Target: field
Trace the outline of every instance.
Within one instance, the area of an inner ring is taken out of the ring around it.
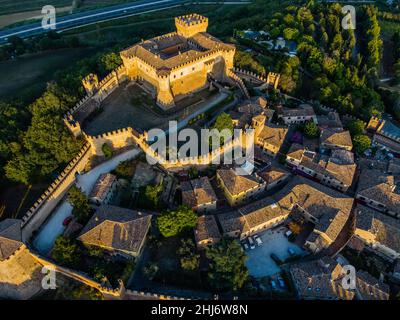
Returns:
[[[76,49],[63,49],[24,56],[16,59],[3,62],[0,62],[0,68],[2,71],[0,74],[0,99],[6,99],[16,97],[22,97],[26,95],[34,96],[41,93],[46,86],[46,82],[52,79],[55,71],[62,69],[67,67],[76,61],[94,53],[94,49],[82,48]]]
[[[22,12],[40,10],[43,6],[47,5],[51,5],[57,8],[64,7],[71,7],[74,0],[16,0],[12,1],[8,0],[0,0],[0,16],[6,14]],[[82,0],[80,5],[79,10],[93,9],[102,7],[112,5],[129,2],[133,2],[135,0]]]

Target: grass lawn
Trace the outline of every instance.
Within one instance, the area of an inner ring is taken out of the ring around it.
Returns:
[[[35,96],[40,95],[45,88],[47,82],[53,79],[55,71],[68,67],[78,60],[89,56],[95,53],[95,49],[91,48],[77,48],[75,49],[63,49],[22,56],[14,60],[0,62],[0,70],[3,70],[0,74],[0,99],[7,99],[17,97],[21,98],[25,96]]]

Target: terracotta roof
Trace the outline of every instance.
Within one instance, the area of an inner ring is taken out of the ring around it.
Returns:
[[[137,254],[140,249],[143,240],[146,236],[148,228],[151,222],[152,215],[147,212],[132,210],[108,205],[104,205],[99,207],[82,231],[78,239],[86,244],[103,247],[108,249],[127,252],[132,254]]]
[[[258,180],[255,176],[249,175],[237,175],[234,169],[230,168],[231,169],[220,169],[216,171],[218,175],[231,195],[237,195],[243,192],[245,192],[257,187],[264,182]]]
[[[393,174],[392,176],[384,173],[379,170],[371,169],[364,169],[361,173],[359,179],[357,194],[369,199],[376,201],[383,204],[391,211],[396,212],[400,212],[400,194],[397,192]]]
[[[236,49],[233,45],[227,44],[205,32],[198,33],[189,38],[186,38],[174,32],[147,40],[128,48],[121,52],[121,55],[128,58],[134,56],[149,64],[156,69],[159,74],[169,74],[171,70],[179,66],[184,63],[187,63],[199,58],[208,56],[213,51],[221,49],[226,50],[232,50]],[[178,45],[180,50],[176,49],[171,51],[165,49],[177,47]]]
[[[388,285],[379,280],[372,276],[368,273],[364,271],[360,270],[361,271],[357,271],[357,276],[356,285],[357,295],[358,299],[365,300],[389,300],[390,289]]]
[[[341,273],[342,267],[337,262],[330,258],[326,258],[317,260],[295,264],[290,267],[290,271],[292,279],[300,298],[311,299],[317,299],[353,300],[355,293],[349,290],[346,290],[342,287],[341,282],[342,277]]]
[[[252,203],[247,205],[237,210],[222,214],[218,214],[218,219],[224,232],[227,233],[239,231],[240,233],[244,233],[275,218],[280,217],[287,216],[288,212],[284,210],[276,203],[274,199],[270,198],[265,198]]]
[[[116,176],[109,173],[105,173],[100,175],[93,188],[91,192],[89,197],[92,198],[96,198],[100,200],[101,202],[106,197],[111,187],[116,181],[117,180]]]
[[[290,117],[307,116],[307,117],[311,116],[315,116],[315,114],[314,110],[312,106],[307,104],[303,104],[296,108],[284,108],[282,112],[282,116],[285,117]]]
[[[287,133],[288,129],[284,127],[280,127],[268,125],[266,124],[259,135],[258,140],[263,141],[263,143],[267,143],[280,148],[284,141]]]
[[[258,172],[258,175],[267,182],[267,185],[271,184],[280,179],[284,177],[287,177],[290,173],[283,169],[276,167],[272,167],[260,172]]]
[[[194,232],[196,241],[197,243],[206,240],[213,239],[217,239],[221,238],[221,235],[219,231],[217,223],[214,216],[212,215],[203,215],[198,218],[197,224]]]
[[[203,177],[189,181],[181,182],[182,196],[183,203],[191,207],[197,206],[210,203],[217,201],[216,195],[207,177]]]
[[[345,131],[332,129],[323,129],[321,133],[320,141],[325,144],[340,147],[350,147],[352,148],[353,146],[351,138],[349,131]]]
[[[7,259],[17,250],[23,245],[21,233],[21,220],[17,219],[7,219],[0,222],[0,261],[3,261]]]
[[[297,143],[293,143],[290,148],[287,154],[287,156],[295,159],[299,161],[300,161],[302,157],[305,150],[305,149],[303,145]]]
[[[400,221],[396,219],[362,205],[358,204],[356,208],[356,228],[372,233],[375,237],[375,240],[387,247],[397,252],[400,252]]]

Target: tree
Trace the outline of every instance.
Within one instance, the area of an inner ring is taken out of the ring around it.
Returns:
[[[190,270],[190,271],[198,269],[199,265],[199,260],[200,256],[199,255],[195,253],[195,246],[194,242],[190,239],[182,239],[181,242],[181,246],[178,250],[177,252],[180,257],[180,261],[182,269],[186,270]]]
[[[362,135],[364,132],[364,124],[362,120],[356,119],[357,120],[353,120],[348,124],[348,128],[351,135],[353,137],[357,135]]]
[[[198,217],[194,211],[190,208],[186,206],[180,206],[178,209],[165,211],[161,215],[157,216],[157,225],[160,232],[164,237],[168,237],[175,236],[179,234],[183,231],[192,228],[196,227]]]
[[[218,133],[217,133],[220,137],[220,144],[222,145],[224,142],[225,138],[230,139],[232,138],[233,134],[233,130],[234,128],[232,119],[230,115],[224,112],[217,117],[217,118],[212,128],[218,130]],[[227,131],[228,133],[229,131],[229,137],[222,134]],[[210,145],[212,146],[212,144],[210,141]]]
[[[371,142],[370,138],[366,135],[357,135],[353,137],[353,144],[355,149],[358,154],[362,154],[363,153],[371,146]]]
[[[79,248],[75,242],[71,239],[64,236],[59,236],[56,240],[52,252],[52,256],[54,260],[63,265],[72,267],[76,267],[80,260],[81,253]]]
[[[88,198],[85,193],[83,193],[81,189],[76,186],[72,186],[68,193],[68,202],[73,206],[73,210],[72,212],[79,222],[82,223],[86,222],[89,219],[91,211]]]
[[[113,52],[109,53],[107,53],[101,56],[100,59],[99,65],[102,72],[103,73],[108,73],[112,71],[122,64],[122,61],[119,55]]]
[[[317,125],[312,121],[308,121],[304,126],[304,134],[309,138],[317,138],[319,135],[319,129]]]
[[[206,248],[206,255],[210,262],[210,268],[208,274],[209,283],[214,288],[218,290],[237,290],[243,287],[244,284],[248,277],[248,271],[246,265],[245,266],[246,256],[239,244],[236,240],[224,238],[222,241],[211,247]]]
[[[111,147],[106,143],[105,142],[102,146],[102,151],[105,157],[108,158],[112,157],[113,153],[113,151]]]
[[[162,192],[163,188],[163,184],[159,184],[157,185],[148,185],[145,187],[145,191],[144,195],[145,197],[145,201],[148,206],[153,209],[158,208],[160,204],[160,196]]]

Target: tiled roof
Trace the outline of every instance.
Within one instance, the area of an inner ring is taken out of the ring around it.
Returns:
[[[349,131],[336,130],[332,129],[325,129],[323,130],[322,130],[320,139],[321,143],[323,143],[340,147],[350,147],[352,148],[353,146],[351,138]]]
[[[105,198],[109,191],[111,187],[115,182],[117,178],[113,175],[109,173],[105,173],[100,175],[93,188],[90,194],[90,198],[96,198],[101,200],[101,202]]]
[[[274,199],[270,198],[265,198],[252,203],[247,205],[237,210],[232,211],[228,213],[220,214],[218,215],[218,219],[224,232],[224,233],[228,233],[238,231],[242,233],[246,232],[275,218],[280,217],[286,216],[288,212],[284,210],[276,203]]]
[[[181,182],[182,196],[183,203],[191,207],[197,206],[210,203],[217,201],[216,195],[207,177],[203,177],[189,181]]]
[[[10,257],[13,253],[23,245],[21,233],[21,220],[17,219],[6,219],[0,222],[0,261],[3,261]]]
[[[113,250],[119,250],[136,254],[140,249],[141,244],[146,235],[149,226],[151,222],[151,214],[141,211],[132,210],[108,205],[104,205],[99,207],[82,231],[78,239],[87,244],[103,247]]]
[[[245,192],[250,190],[259,186],[262,182],[255,177],[250,175],[237,175],[234,169],[230,168],[231,169],[219,169],[217,172],[218,175],[231,195],[237,195],[241,193],[241,192]]]
[[[288,129],[284,127],[271,126],[271,125],[266,124],[259,135],[258,139],[264,142],[280,148],[284,141],[287,133]]]
[[[197,224],[194,232],[195,236],[196,242],[198,242],[210,239],[217,239],[221,238],[221,235],[219,231],[217,223],[214,216],[212,215],[203,215],[198,218]]]
[[[384,205],[390,210],[394,212],[400,212],[400,194],[397,192],[393,175],[389,175],[381,172],[380,170],[370,169],[363,169],[360,175],[358,186],[357,193],[362,196],[369,199],[374,200]]]
[[[316,230],[324,232],[333,242],[346,222],[350,214],[353,203],[353,199],[331,189],[320,185],[309,180],[296,176],[280,191],[274,195],[254,202],[243,207],[225,214],[220,214],[218,218],[225,233],[237,231],[245,232],[274,218],[286,216],[296,211],[295,209],[300,208],[317,219]]]
[[[325,258],[323,259],[317,260],[295,264],[290,267],[290,272],[297,291],[300,297],[300,298],[311,299],[319,299],[352,300],[355,294],[352,291],[344,289],[341,284],[341,273],[342,267],[337,262],[330,258]]]
[[[315,113],[313,108],[311,105],[303,104],[296,108],[284,108],[282,112],[282,116],[285,117],[289,117],[308,116],[315,116]]]
[[[198,33],[189,38],[186,38],[174,32],[147,40],[128,48],[121,52],[121,56],[128,57],[135,56],[144,61],[155,68],[159,74],[169,74],[172,69],[175,68],[184,63],[190,62],[196,59],[207,56],[213,50],[223,49],[224,50],[234,50],[234,46],[229,44],[224,43],[218,39],[205,32]],[[180,47],[179,52],[172,54],[166,49],[179,45]],[[189,43],[194,43],[194,46]]]
[[[356,210],[356,228],[367,231],[375,235],[375,240],[389,248],[397,252],[400,252],[400,222],[396,219],[362,205],[357,205]]]
[[[317,116],[318,126],[322,128],[343,128],[343,125],[337,112],[330,112],[326,115],[319,115]]]
[[[287,156],[295,159],[299,161],[300,161],[302,157],[305,150],[305,149],[303,145],[297,143],[293,143],[290,148],[287,154]]]
[[[357,271],[356,290],[357,290],[358,298],[362,300],[389,300],[390,289],[388,285],[370,275],[370,274],[364,271],[360,270],[361,271]]]
[[[258,175],[267,182],[267,185],[273,183],[278,180],[284,177],[287,177],[290,173],[285,170],[282,169],[277,167],[272,167],[260,172],[258,172]]]

